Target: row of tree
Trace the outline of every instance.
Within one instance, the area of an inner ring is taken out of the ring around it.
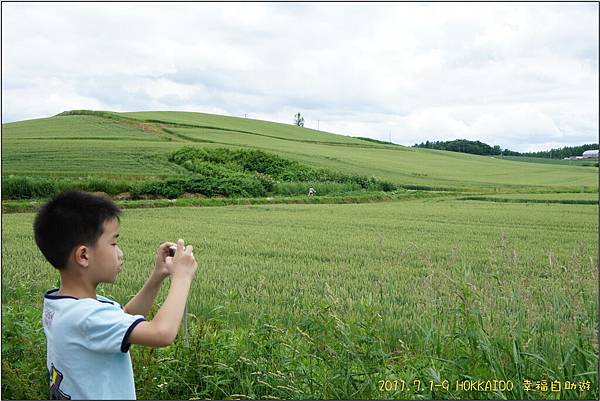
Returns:
[[[428,141],[413,145],[413,147],[443,150],[481,155],[525,156],[530,157],[548,158],[555,159],[561,159],[566,157],[577,156],[581,155],[584,151],[598,149],[599,144],[586,144],[579,146],[566,147],[553,149],[548,151],[530,152],[518,152],[507,149],[502,150],[498,145],[493,146],[477,141],[473,141],[462,139],[448,141]]]
[[[502,150],[499,145],[493,146],[477,141],[471,141],[463,139],[457,139],[459,140],[445,141],[438,141],[432,142],[428,141],[418,144],[416,144],[412,147],[443,150],[482,155],[498,155],[502,154]]]
[[[577,156],[582,155],[584,151],[591,150],[595,150],[599,149],[599,144],[586,144],[579,146],[566,147],[560,148],[552,149],[548,151],[532,152],[524,153],[520,154],[521,156],[538,157],[543,158],[562,159],[566,157]]]

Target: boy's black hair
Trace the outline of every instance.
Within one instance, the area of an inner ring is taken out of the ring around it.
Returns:
[[[34,231],[36,244],[49,262],[57,269],[65,268],[70,254],[74,247],[82,244],[90,246],[94,246],[103,232],[103,225],[105,221],[120,217],[121,209],[107,196],[98,195],[74,190],[68,190],[57,195],[40,209],[34,221]]]

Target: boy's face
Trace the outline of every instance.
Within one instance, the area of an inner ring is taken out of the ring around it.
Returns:
[[[117,240],[119,235],[119,223],[117,218],[105,221],[103,225],[103,233],[94,246],[90,248],[90,272],[93,278],[96,283],[110,283],[114,282],[118,274],[122,270],[123,260],[123,253],[117,244]]]

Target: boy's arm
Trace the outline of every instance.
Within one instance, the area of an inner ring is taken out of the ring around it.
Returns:
[[[123,308],[126,313],[134,315],[141,315],[147,317],[157,295],[163,280],[167,277],[170,273],[166,265],[166,259],[169,253],[169,247],[176,244],[170,242],[166,242],[161,244],[156,255],[155,268],[151,275],[142,288]]]
[[[171,285],[165,301],[157,313],[153,320],[137,324],[131,332],[128,339],[129,344],[138,344],[156,347],[160,347],[170,345],[174,340],[177,334],[183,315],[192,279],[197,268],[197,264],[193,255],[191,245],[183,249],[183,241],[179,240],[177,244],[177,250],[174,257],[165,259],[171,273]]]
[[[132,331],[129,337],[129,343],[134,344],[138,344],[155,347],[162,347],[170,345],[174,340],[177,334],[182,319],[187,298],[192,279],[192,276],[185,276],[181,276],[173,277],[168,295],[165,301],[155,316],[153,320],[139,323]]]
[[[133,315],[140,315],[147,316],[156,297],[160,288],[163,278],[157,277],[153,274],[149,278],[141,289],[123,308],[124,312]]]

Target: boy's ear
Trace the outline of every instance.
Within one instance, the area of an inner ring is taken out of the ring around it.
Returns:
[[[74,259],[76,264],[82,267],[87,268],[89,263],[89,249],[86,245],[80,245],[75,248],[74,253]]]

